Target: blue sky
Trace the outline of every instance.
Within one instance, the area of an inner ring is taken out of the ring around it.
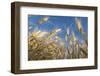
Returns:
[[[77,38],[78,37],[79,40],[82,40],[82,36],[81,35],[78,31],[76,26],[75,19],[76,17],[74,16],[47,16],[48,18],[48,21],[41,23],[43,24],[38,24],[38,21],[43,18],[46,17],[46,16],[42,15],[28,15],[28,24],[29,32],[31,32],[36,28],[37,28],[42,31],[48,31],[49,32],[56,28],[60,28],[62,31],[58,33],[58,36],[61,37],[62,40],[65,41],[66,30],[68,26],[75,34]],[[77,18],[81,20],[82,26],[85,33],[89,32],[88,31],[88,18],[86,17],[77,17]]]

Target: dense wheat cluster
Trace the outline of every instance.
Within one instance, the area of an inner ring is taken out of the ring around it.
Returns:
[[[86,42],[82,43],[84,44],[78,44],[75,40],[75,43],[74,41],[72,45],[70,42],[70,46],[66,47],[68,48],[65,47],[63,42],[61,40],[61,42],[58,40],[57,39],[55,40],[50,39],[50,37],[48,40],[49,35],[48,37],[40,37],[34,36],[34,32],[29,38],[28,43],[28,48],[29,48],[28,52],[29,60],[44,60],[48,59],[46,60],[53,59],[65,59],[80,58],[86,58],[88,56],[87,53],[88,51]]]
[[[64,59],[64,57],[65,53],[64,55],[65,50],[64,46],[60,45],[59,47],[59,45],[56,41],[52,40],[51,42],[50,38],[48,41],[47,38],[42,37],[44,38],[40,37],[42,38],[40,38],[36,36],[32,35],[31,35],[29,39],[29,45],[28,43],[29,48],[28,52],[29,50],[29,60],[38,60],[51,59]]]

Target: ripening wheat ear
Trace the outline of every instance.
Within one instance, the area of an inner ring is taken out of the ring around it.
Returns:
[[[75,34],[72,30],[72,37],[73,41],[76,41],[77,39]]]
[[[83,28],[81,22],[81,20],[77,18],[75,18],[76,25],[78,30],[82,35],[83,33]]]

